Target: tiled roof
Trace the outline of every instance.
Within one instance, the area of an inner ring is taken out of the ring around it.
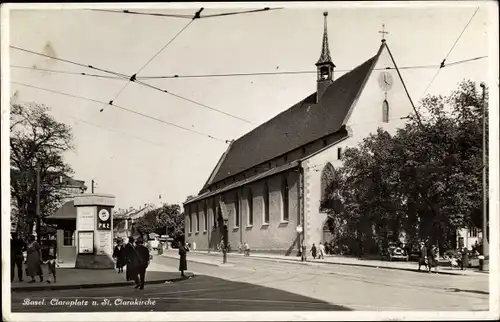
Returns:
[[[199,195],[199,196],[193,198],[186,201],[184,204],[185,205],[201,200],[211,197],[216,195],[239,187],[243,185],[251,183],[269,176],[275,174],[297,167],[300,163],[298,161],[295,161],[276,167],[270,169],[264,172],[257,174],[253,176],[218,189],[214,191],[208,191]]]
[[[77,211],[74,205],[74,201],[68,201],[53,214],[48,216],[46,219],[49,220],[76,220],[77,215]]]
[[[354,102],[357,98],[381,51],[382,46],[377,54],[350,72],[345,74],[332,83],[327,89],[320,101],[316,105],[316,92],[306,98],[240,138],[231,144],[220,163],[216,172],[206,184],[204,189],[215,183],[289,152],[321,138],[339,131]]]

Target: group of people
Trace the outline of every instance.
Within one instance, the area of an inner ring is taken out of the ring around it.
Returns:
[[[436,272],[438,271],[439,261],[439,250],[437,246],[436,245],[426,246],[425,242],[421,242],[420,245],[420,255],[418,264],[418,269],[420,272],[421,266],[425,266],[427,270],[430,274],[432,267],[434,267]]]
[[[11,282],[14,281],[16,269],[17,267],[17,272],[18,280],[22,283],[24,274],[25,273],[27,277],[31,277],[29,283],[36,283],[36,277],[37,275],[42,283],[44,280],[44,276],[42,266],[42,264],[47,264],[49,276],[46,283],[56,282],[56,255],[52,248],[47,255],[43,258],[42,253],[42,249],[40,245],[36,240],[35,236],[31,235],[27,236],[27,242],[20,238],[17,233],[11,233]],[[24,257],[24,252],[26,252],[26,260]],[[22,270],[24,265],[26,265],[26,269]]]
[[[326,254],[326,246],[320,242],[318,248],[316,248],[316,244],[315,246],[314,242],[311,248],[311,252],[314,260],[317,256],[319,260],[320,259],[324,259],[324,255]]]
[[[144,241],[142,237],[139,238],[135,241],[133,237],[129,237],[128,243],[123,246],[123,240],[119,239],[112,255],[116,263],[116,268],[118,269],[118,273],[122,273],[125,266],[126,266],[126,281],[134,280],[135,284],[135,288],[144,289],[146,271],[150,263],[151,257],[148,247],[144,246]]]

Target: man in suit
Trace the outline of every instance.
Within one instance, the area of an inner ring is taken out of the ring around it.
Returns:
[[[24,257],[23,252],[26,251],[26,244],[23,240],[19,238],[17,233],[13,232],[11,236],[12,236],[11,243],[11,282],[14,282],[15,268],[17,265],[17,269],[18,277],[19,281],[23,281],[23,267]]]
[[[146,271],[149,264],[150,258],[150,253],[148,248],[144,246],[144,242],[142,238],[137,239],[137,244],[136,249],[138,257],[137,274],[135,277],[136,284],[135,288],[144,289]]]

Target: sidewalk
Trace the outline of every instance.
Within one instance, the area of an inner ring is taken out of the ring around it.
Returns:
[[[42,265],[44,276],[44,281],[40,282],[38,277],[36,277],[37,283],[28,283],[32,278],[23,275],[24,282],[18,282],[16,271],[15,279],[11,286],[11,292],[30,291],[57,290],[91,288],[113,287],[122,286],[133,285],[133,281],[126,281],[125,272],[119,274],[116,269],[94,269],[57,268],[57,283],[47,283],[48,274],[47,265]],[[181,277],[178,271],[164,265],[155,263],[153,259],[148,268],[146,273],[145,284],[159,284],[169,282],[174,282],[186,279]]]
[[[396,262],[376,260],[361,259],[350,257],[328,255],[323,259],[313,259],[308,255],[308,262],[301,262],[301,258],[296,256],[289,256],[261,253],[251,253],[250,258],[261,260],[285,262],[300,264],[304,265],[321,264],[342,265],[364,267],[401,270],[418,272],[418,263],[414,262]],[[218,252],[213,252],[209,253],[205,251],[190,251],[188,254],[188,261],[197,262],[214,266],[226,266],[229,264],[222,264],[222,254]],[[472,268],[462,271],[456,268],[446,267],[439,267],[437,271],[441,274],[450,275],[477,276],[480,274],[487,274],[487,272],[482,272],[476,269]],[[169,250],[165,252],[163,256],[174,258],[178,258],[177,252]],[[228,253],[228,261],[230,264],[230,257],[234,258],[237,256],[244,258],[243,254],[235,253]],[[426,268],[422,266],[422,271]]]

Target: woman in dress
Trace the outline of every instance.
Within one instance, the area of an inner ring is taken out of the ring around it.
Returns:
[[[179,242],[179,254],[180,258],[179,267],[179,271],[181,272],[181,276],[185,276],[184,271],[188,270],[187,269],[187,251],[188,251],[185,246],[185,243],[183,239],[182,238]]]
[[[31,277],[31,281],[28,283],[36,283],[35,276],[39,275],[41,283],[43,281],[43,277],[41,265],[42,256],[41,255],[41,247],[36,241],[34,236],[30,235],[28,239],[27,252],[27,275]]]
[[[117,242],[117,244],[114,249],[113,256],[116,262],[116,268],[118,269],[118,273],[122,273],[123,272],[123,268],[126,264],[126,258],[123,247],[122,241],[120,238]]]

